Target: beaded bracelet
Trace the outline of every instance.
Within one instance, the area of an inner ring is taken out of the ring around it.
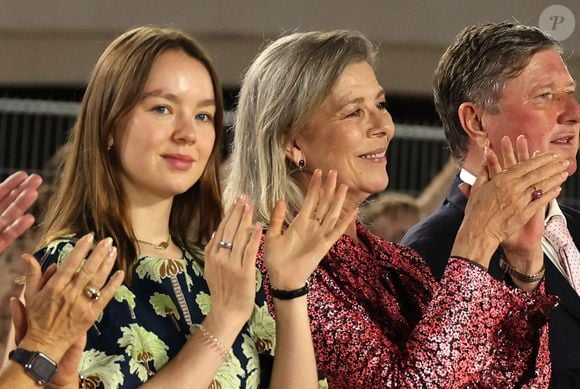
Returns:
[[[225,347],[223,343],[216,337],[208,331],[205,327],[200,324],[192,324],[192,328],[198,329],[202,334],[219,352],[222,356],[224,360],[228,361],[230,357],[229,349]]]
[[[501,270],[507,273],[511,276],[523,282],[530,283],[540,281],[544,277],[545,273],[545,266],[542,266],[542,269],[538,273],[534,274],[528,274],[522,273],[509,264],[502,254],[499,259],[499,266]]]

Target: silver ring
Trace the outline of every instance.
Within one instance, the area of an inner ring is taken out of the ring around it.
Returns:
[[[101,295],[100,291],[96,288],[91,286],[86,286],[83,291],[84,295],[88,298],[93,301],[98,301]]]
[[[218,244],[220,248],[222,248],[230,250],[233,248],[233,243],[231,242],[220,241]]]

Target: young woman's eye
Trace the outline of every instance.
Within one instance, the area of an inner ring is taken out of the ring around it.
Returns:
[[[385,101],[381,102],[380,101],[377,105],[377,108],[381,109],[379,110],[387,111],[387,102]]]
[[[160,114],[170,114],[171,112],[168,106],[160,105],[158,106],[153,107],[152,111],[153,111]]]
[[[196,115],[196,120],[199,120],[205,122],[209,122],[213,121],[213,116],[207,113],[201,113]]]

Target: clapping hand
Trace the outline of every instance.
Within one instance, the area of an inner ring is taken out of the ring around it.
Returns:
[[[527,144],[522,139],[517,146],[519,157],[523,160],[504,170],[493,150],[487,150],[485,164],[482,168],[470,192],[464,220],[461,226],[452,251],[452,255],[467,257],[480,263],[487,268],[492,254],[500,244],[508,240],[534,217],[538,217],[550,201],[558,196],[561,190],[561,185],[567,177],[567,161],[562,161],[553,153],[538,154],[529,159],[525,160]],[[538,197],[533,194],[540,188],[543,196]],[[510,139],[504,140],[506,150],[510,155],[507,143]]]
[[[37,189],[41,185],[42,181],[41,177],[37,175],[29,175],[24,172],[20,171],[10,176],[0,184],[0,253],[4,252],[9,245],[29,228],[31,227],[34,221],[34,217],[29,214],[25,214],[26,210],[35,202],[38,197]]]
[[[294,290],[302,287],[331,247],[353,221],[356,216],[356,210],[341,216],[341,212],[348,188],[343,184],[337,188],[337,171],[330,170],[324,184],[322,184],[322,173],[318,168],[313,174],[302,208],[287,229],[283,232],[283,225],[286,209],[285,201],[279,201],[273,209],[269,227],[265,237],[265,257],[264,261],[270,276],[270,282],[273,288],[284,290]]]

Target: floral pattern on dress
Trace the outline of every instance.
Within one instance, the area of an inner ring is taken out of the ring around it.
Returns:
[[[87,343],[78,372],[85,377],[87,388],[117,389],[138,387],[149,379],[181,350],[191,333],[189,322],[201,323],[211,308],[211,298],[207,284],[203,276],[202,258],[204,250],[196,249],[191,253],[185,252],[183,258],[171,260],[142,256],[136,259],[134,276],[132,282],[119,288],[99,319],[87,332]],[[275,328],[274,321],[268,312],[260,276],[258,283],[254,313],[235,341],[230,352],[230,358],[218,369],[210,388],[266,388],[269,382],[273,360],[275,341]],[[62,263],[74,246],[75,240],[72,236],[54,242],[36,254],[44,270],[53,263]]]

